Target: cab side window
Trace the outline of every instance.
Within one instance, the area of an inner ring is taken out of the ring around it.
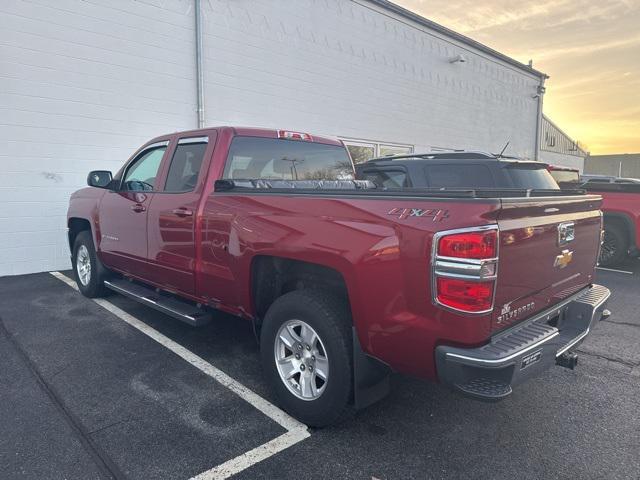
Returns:
[[[495,182],[489,169],[485,165],[471,164],[434,164],[425,167],[425,170],[428,186],[434,188],[495,188]]]
[[[188,139],[179,141],[177,146],[170,165],[164,190],[166,192],[188,192],[194,190],[198,179],[207,145],[206,141],[196,142],[190,141]]]
[[[156,179],[161,162],[167,147],[161,146],[143,152],[128,168],[123,178],[122,187],[124,190],[135,191],[153,191],[156,187]]]
[[[379,187],[390,189],[398,189],[409,186],[408,184],[406,172],[398,170],[365,170],[363,173],[363,179],[371,181]]]

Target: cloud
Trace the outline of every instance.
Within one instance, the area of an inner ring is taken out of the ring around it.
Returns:
[[[598,153],[630,151],[640,151],[640,103],[640,29],[640,0],[540,0],[536,2],[516,0],[392,0],[430,19],[471,37],[523,62],[533,58],[535,67],[551,76],[545,96],[544,111],[558,121],[562,128],[577,135]]]
[[[544,48],[532,50],[528,50],[525,52],[514,52],[510,55],[521,58],[529,56],[538,60],[546,60],[571,55],[587,55],[603,51],[631,47],[636,45],[640,45],[640,34],[626,38],[604,42],[596,42],[589,44],[584,44],[554,48]]]

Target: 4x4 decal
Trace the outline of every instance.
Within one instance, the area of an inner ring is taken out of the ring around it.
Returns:
[[[449,217],[449,211],[440,209],[431,209],[409,208],[400,208],[396,207],[391,209],[387,214],[390,215],[395,216],[402,220],[411,217],[423,217],[432,218],[432,222],[438,222],[444,219]]]

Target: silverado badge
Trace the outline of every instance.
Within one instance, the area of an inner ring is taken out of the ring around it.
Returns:
[[[531,302],[513,309],[511,307],[511,302],[503,305],[500,315],[497,318],[497,323],[500,324],[506,321],[514,320],[524,313],[532,311],[535,307],[535,302]]]

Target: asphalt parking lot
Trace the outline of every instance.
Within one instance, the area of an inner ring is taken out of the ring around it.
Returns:
[[[270,451],[268,445],[288,431],[269,408],[270,394],[263,382],[257,347],[249,324],[220,313],[210,326],[194,329],[116,294],[106,298],[113,311],[85,298],[50,273],[0,278],[0,477],[4,479],[189,478],[206,472],[224,477],[224,472],[210,470],[239,457],[237,478],[381,478],[638,478],[640,474],[640,261],[632,260],[618,272],[598,270],[598,281],[613,290],[609,306],[614,315],[597,325],[589,339],[580,347],[580,362],[575,372],[557,367],[515,391],[511,397],[497,404],[480,403],[453,394],[440,386],[394,375],[391,395],[376,405],[351,415],[337,425],[300,436],[287,449]],[[192,358],[199,359],[253,391],[264,404],[256,405],[242,397],[242,391],[209,373]],[[158,334],[155,339],[122,318]],[[246,452],[261,452],[257,457],[246,457]]]

